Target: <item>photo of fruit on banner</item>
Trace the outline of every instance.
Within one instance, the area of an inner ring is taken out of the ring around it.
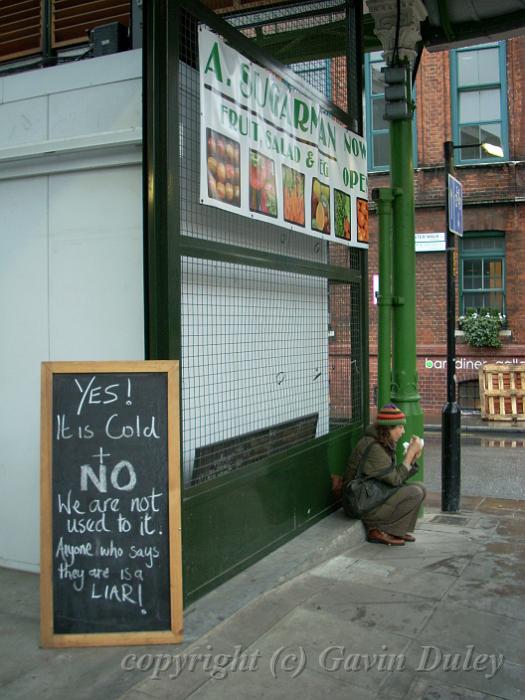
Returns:
[[[305,175],[283,164],[282,168],[283,192],[283,210],[284,220],[290,223],[305,226],[305,201],[304,197]]]
[[[312,229],[330,235],[330,187],[320,182],[317,178],[313,178],[312,181],[311,207]]]
[[[357,211],[357,233],[358,231],[357,240],[360,242],[367,243],[369,242],[368,219],[368,201],[363,199],[358,198],[356,199]]]
[[[208,196],[235,206],[239,207],[241,202],[240,189],[240,146],[238,142],[228,138],[217,132],[207,128],[207,157],[208,179]]]
[[[273,160],[250,148],[249,155],[249,205],[250,211],[259,213],[274,217],[277,217],[277,193],[276,188],[275,165]]]
[[[334,189],[334,200],[335,222],[335,236],[347,240],[351,240],[350,215],[350,210],[351,204],[349,195],[337,189]]]

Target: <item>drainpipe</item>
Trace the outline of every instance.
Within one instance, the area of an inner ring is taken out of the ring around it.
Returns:
[[[378,311],[378,355],[377,366],[378,386],[377,403],[378,409],[391,401],[391,354],[392,332],[392,226],[393,204],[395,193],[392,188],[378,188],[372,192],[372,198],[377,201],[378,210],[379,232],[379,292],[377,297]]]

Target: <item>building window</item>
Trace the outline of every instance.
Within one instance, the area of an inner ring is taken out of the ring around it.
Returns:
[[[465,314],[469,309],[488,308],[496,309],[504,315],[506,314],[505,291],[505,240],[503,232],[465,232],[460,246],[461,254],[460,279],[461,293],[461,313]]]
[[[507,134],[506,75],[506,60],[505,41],[494,44],[487,44],[451,51],[452,117],[454,143],[465,147],[455,150],[456,163],[489,162],[502,159],[485,152],[478,144],[486,142],[502,147],[506,159],[508,152]]]
[[[373,52],[365,56],[365,98],[366,134],[368,145],[368,171],[390,170],[390,141],[389,122],[383,116],[385,111],[384,88],[384,77],[381,69],[387,65],[382,58],[382,52]],[[415,116],[412,121],[413,150],[412,157],[415,165],[417,152],[416,143]]]
[[[382,52],[375,52],[365,57],[365,71],[366,118],[369,161],[368,166],[370,170],[384,170],[389,168],[390,162],[390,146],[389,123],[383,117],[385,109],[384,90],[384,79],[381,70],[386,65],[382,57]]]

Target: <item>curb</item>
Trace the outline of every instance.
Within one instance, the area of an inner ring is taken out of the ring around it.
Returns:
[[[461,434],[467,434],[471,433],[482,434],[497,436],[504,434],[506,435],[525,436],[525,427],[518,426],[514,427],[506,426],[499,427],[485,426],[475,426],[465,425],[461,427]],[[424,432],[437,432],[441,433],[442,429],[442,426],[437,424],[424,425]]]

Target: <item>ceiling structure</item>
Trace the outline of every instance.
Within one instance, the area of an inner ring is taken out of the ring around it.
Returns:
[[[423,0],[428,16],[422,26],[423,43],[428,50],[439,50],[446,49],[459,45],[464,45],[498,40],[525,33],[525,0]]]
[[[345,54],[347,33],[346,23],[341,14],[344,10],[344,2],[334,2],[333,7],[327,11],[327,3],[314,0],[299,2],[295,0],[257,2],[253,0],[208,0],[205,4],[218,13],[242,18],[242,26],[257,26],[255,41],[283,63],[294,61],[336,56]],[[427,17],[421,24],[421,40],[420,51],[424,47],[431,51],[445,50],[453,47],[498,40],[525,33],[525,0],[420,0],[427,10]],[[374,21],[368,10],[365,0],[363,10],[363,47],[365,52],[380,50],[382,46],[374,33]],[[294,18],[306,18],[316,14],[324,16],[317,26],[307,26],[287,30],[285,23]],[[265,23],[278,17],[281,8],[283,12],[283,26],[277,31],[265,32]],[[402,5],[410,4],[411,0],[401,0]],[[330,13],[333,19],[326,19]]]

